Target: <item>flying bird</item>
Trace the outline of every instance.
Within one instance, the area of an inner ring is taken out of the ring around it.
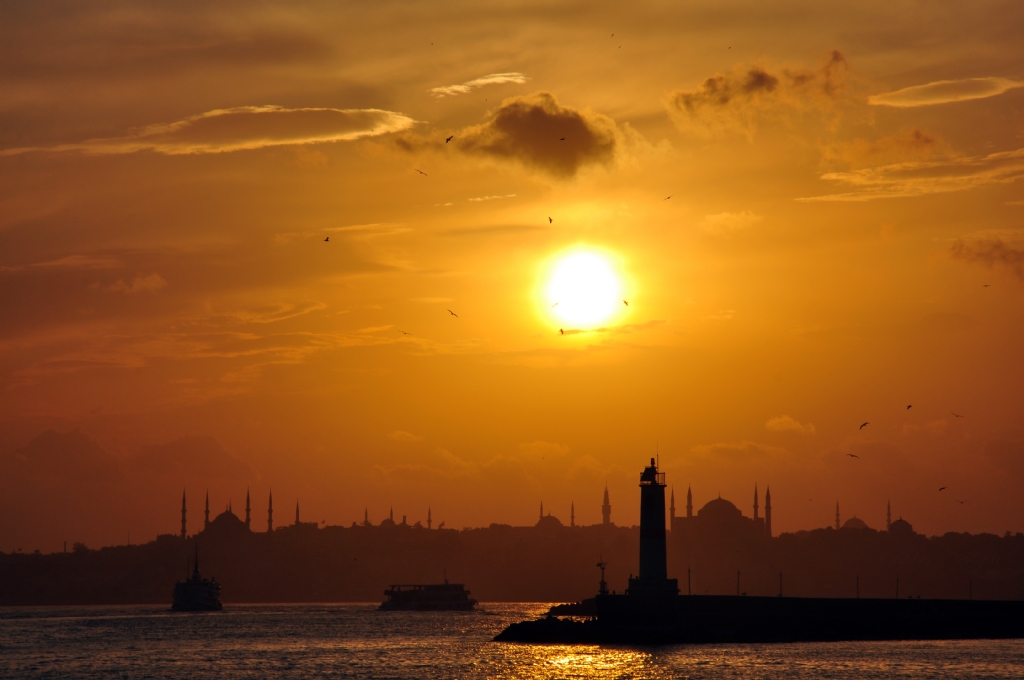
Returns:
[[[674,195],[670,195],[668,196],[664,199],[662,200],[669,200]]]
[[[330,238],[329,236],[324,239],[324,242],[329,242],[329,238]]]
[[[458,315],[451,310],[449,309],[446,311],[449,311],[450,315],[454,316],[454,317],[458,318]]]
[[[983,284],[983,287],[990,287],[990,284]]]
[[[869,422],[865,422],[860,425],[859,429],[862,429],[869,424]]]
[[[956,412],[951,412],[956,418],[960,418],[964,417],[964,416],[954,413]]]
[[[549,216],[548,218],[549,220],[549,224],[553,223],[553,219]]]
[[[939,490],[940,492],[946,489],[948,487],[944,486],[942,487],[940,487]]]
[[[628,307],[629,306],[629,302],[627,300],[623,300],[624,305]]]
[[[418,169],[416,169],[416,172],[420,173],[421,175],[428,176],[426,173]]]
[[[859,460],[859,456],[855,454],[852,454],[848,453],[846,455],[852,458],[858,458]]]
[[[907,405],[906,409],[909,410],[912,406],[913,405]]]
[[[398,331],[404,335],[411,335],[411,333],[407,332],[404,331],[399,329],[400,330]]]
[[[563,137],[558,140],[560,141],[565,141],[565,138]]]
[[[957,499],[957,502],[962,505],[966,503],[968,501],[964,500],[961,500]]]
[[[454,135],[447,137],[446,140],[446,144],[450,142],[454,137]]]
[[[561,329],[560,327],[559,331],[561,335],[564,335],[564,329]]]
[[[558,303],[560,302],[555,302],[551,307],[552,309],[560,304]]]

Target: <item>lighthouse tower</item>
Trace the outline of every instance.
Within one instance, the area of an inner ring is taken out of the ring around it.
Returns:
[[[640,524],[640,560],[639,577],[629,579],[629,594],[655,593],[662,594],[678,594],[677,580],[667,578],[665,510],[665,474],[658,471],[656,462],[652,457],[650,466],[645,468],[640,478],[641,501]]]

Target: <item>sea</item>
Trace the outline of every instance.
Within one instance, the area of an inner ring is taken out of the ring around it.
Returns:
[[[119,606],[0,608],[0,678],[294,679],[319,678],[386,679],[509,679],[600,678],[617,679],[708,678],[746,680],[819,678],[994,679],[1024,679],[1024,640],[876,642],[643,646],[537,645],[491,642],[492,637],[511,622],[542,615],[550,604],[484,603],[474,612],[421,613],[376,611],[376,604],[228,605],[217,613],[172,613],[164,606]]]

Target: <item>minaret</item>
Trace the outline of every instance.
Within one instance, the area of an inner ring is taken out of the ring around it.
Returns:
[[[296,504],[295,525],[298,525],[300,522],[299,503],[297,500]]]
[[[250,530],[251,520],[251,515],[250,494],[247,486],[246,506],[245,523],[247,529]]]
[[[272,493],[272,489],[269,496],[268,511],[268,533],[273,533],[273,510]]]
[[[394,518],[393,511],[393,505],[390,509],[389,516],[389,520],[390,518],[391,522],[394,522],[393,516]]]
[[[570,526],[571,527],[575,527],[574,501],[571,503]]]
[[[674,487],[671,492],[670,507],[670,513],[669,532],[674,528],[676,510],[674,498]]]
[[[186,497],[184,489],[183,491],[182,499],[181,518],[181,536],[182,540],[186,540]]]
[[[754,498],[753,509],[753,519],[756,521],[759,517],[758,491],[757,485],[755,484]]]
[[[765,502],[765,533],[768,538],[772,538],[771,513],[770,490],[770,485],[766,487]]]
[[[428,530],[431,529],[432,523],[431,511],[430,507],[428,507],[428,511],[427,526]]]
[[[207,490],[206,497],[205,514],[204,529],[208,527],[210,523],[209,514],[210,516],[209,501],[209,494]]]
[[[540,507],[540,519],[543,519],[544,515],[544,512],[543,503],[541,500]]]
[[[364,507],[364,520],[363,525],[365,526],[369,526],[370,524],[368,518],[368,509]]]
[[[840,529],[840,517],[839,506],[838,501],[836,505],[835,524],[835,528],[836,530]]]
[[[693,514],[692,496],[692,492],[690,487],[688,485],[687,500],[686,508],[687,514],[687,518],[692,518]]]
[[[887,499],[887,506],[886,525],[887,531],[891,528],[891,502]]]
[[[608,488],[606,483],[603,500],[602,509],[603,525],[611,525],[611,504],[610,504]]]

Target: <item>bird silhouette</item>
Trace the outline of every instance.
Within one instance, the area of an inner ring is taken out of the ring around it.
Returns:
[[[417,172],[424,176],[428,176],[427,173],[424,172],[418,169],[416,169],[416,173]]]
[[[912,406],[913,405],[907,405],[906,409],[909,410]]]
[[[454,135],[447,137],[446,140],[446,144],[450,142],[454,137]]]
[[[860,425],[859,429],[862,429],[869,424],[869,422],[865,422]]]
[[[961,500],[957,499],[957,502],[962,505],[966,503],[968,501],[964,500]]]
[[[944,486],[942,487],[940,487],[939,490],[940,492],[946,489],[948,487]]]
[[[624,305],[628,307],[629,306],[629,302],[627,300],[623,300]]]
[[[552,309],[560,304],[558,303],[560,302],[555,302],[551,307]]]
[[[561,329],[560,327],[559,331],[561,335],[564,335],[564,329]]]
[[[983,284],[983,287],[990,287],[990,284]]]
[[[674,195],[670,195],[668,196],[664,199],[662,200],[669,200]]]
[[[964,416],[954,413],[956,412],[951,412],[956,418],[960,418],[964,417]]]
[[[553,219],[549,216],[548,218],[549,220],[549,224],[553,223]]]
[[[448,309],[447,311],[449,311],[450,315],[454,316],[454,317],[458,318],[458,315],[454,312],[452,310]]]
[[[330,238],[329,236],[324,239],[324,242],[329,242],[329,238]]]
[[[411,335],[411,333],[407,332],[404,331],[399,329],[400,330],[398,331],[404,335]]]
[[[565,138],[563,137],[558,140],[560,141],[565,141]]]
[[[846,455],[852,458],[858,458],[859,460],[859,456],[855,454],[852,454],[848,453]]]

